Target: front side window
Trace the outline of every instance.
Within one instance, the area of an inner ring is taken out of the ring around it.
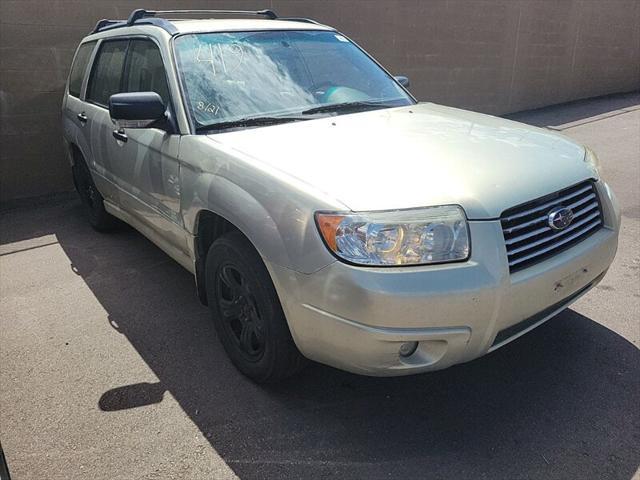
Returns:
[[[166,74],[160,51],[155,43],[149,40],[132,40],[127,56],[127,61],[126,76],[124,84],[124,92],[157,92],[167,106],[169,102],[169,93]]]
[[[363,52],[345,37],[333,31],[269,31],[193,34],[184,35],[177,38],[174,45],[180,74],[182,78],[188,108],[197,127],[203,130],[210,126],[256,117],[314,114],[334,114],[344,111],[337,108],[331,113],[332,106],[345,104],[376,108],[410,105],[415,101],[383,70]]]
[[[104,106],[108,105],[109,96],[120,92],[121,81],[128,40],[105,41],[101,46],[94,64],[90,78],[86,96],[88,101]]]
[[[89,60],[95,46],[96,42],[90,42],[83,44],[79,47],[70,72],[69,81],[69,94],[76,97],[80,96],[82,84]]]

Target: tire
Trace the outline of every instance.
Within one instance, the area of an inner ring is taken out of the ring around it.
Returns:
[[[244,235],[237,231],[226,234],[215,241],[209,249],[206,260],[206,288],[208,302],[219,338],[227,354],[236,368],[246,376],[259,383],[273,383],[294,375],[304,367],[306,361],[295,346],[276,292],[268,272],[258,253]]]
[[[102,196],[97,189],[84,159],[77,157],[75,163],[72,169],[73,178],[75,187],[85,208],[88,218],[90,224],[95,230],[103,232],[113,230],[117,225],[117,220],[105,210]]]

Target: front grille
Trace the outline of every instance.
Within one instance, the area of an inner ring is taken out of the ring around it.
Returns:
[[[554,255],[578,243],[599,229],[603,225],[601,208],[595,185],[591,180],[582,183],[512,208],[502,213],[501,221],[508,257],[510,272],[514,272],[530,266]],[[572,222],[565,228],[561,230],[552,229],[548,223],[548,215],[551,210],[559,206],[570,208],[574,215]]]

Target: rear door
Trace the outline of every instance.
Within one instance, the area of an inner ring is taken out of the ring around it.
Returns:
[[[87,126],[86,117],[86,109],[82,94],[89,68],[89,64],[96,46],[96,41],[80,44],[77,50],[71,68],[63,105],[62,115],[64,136],[70,142],[79,147],[86,159],[91,156],[89,141],[89,136],[85,127]]]

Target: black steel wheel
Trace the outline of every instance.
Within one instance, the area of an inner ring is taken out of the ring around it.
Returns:
[[[296,373],[304,366],[305,360],[295,346],[277,295],[269,274],[260,256],[248,240],[239,232],[231,232],[217,239],[210,247],[206,261],[206,286],[208,302],[219,338],[227,354],[238,370],[255,381],[263,383],[279,381]]]
[[[264,354],[265,346],[265,330],[264,321],[257,305],[257,301],[251,290],[251,285],[235,265],[231,262],[224,262],[217,270],[215,277],[215,288],[218,310],[220,315],[221,325],[226,331],[226,335],[231,338],[235,346],[247,361],[255,362],[260,360]]]
[[[102,196],[96,187],[90,172],[83,158],[76,158],[72,171],[75,187],[85,208],[90,223],[93,228],[99,231],[107,231],[113,229],[117,224],[116,219],[105,210]]]

